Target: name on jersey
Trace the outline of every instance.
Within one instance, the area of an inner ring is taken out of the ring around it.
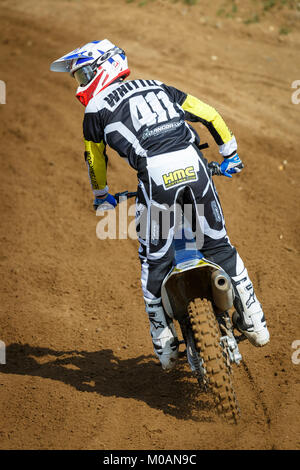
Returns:
[[[190,181],[194,181],[197,180],[197,176],[195,170],[193,166],[189,166],[184,169],[178,169],[174,171],[162,175],[165,188],[167,189],[176,185]]]
[[[115,90],[114,90],[104,98],[104,99],[110,107],[112,107],[120,101],[127,93],[140,89],[146,88],[150,86],[157,86],[157,83],[153,80],[134,80],[136,81],[125,82],[121,85]]]

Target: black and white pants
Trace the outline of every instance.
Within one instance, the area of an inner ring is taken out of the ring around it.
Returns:
[[[231,244],[227,235],[223,213],[217,193],[205,160],[200,151],[192,145],[185,149],[147,158],[147,162],[143,169],[138,175],[139,179],[138,194],[136,202],[136,225],[139,242],[139,255],[141,263],[141,279],[144,298],[149,301],[160,298],[162,281],[171,268],[174,252],[173,241],[178,219],[178,206],[183,209],[187,208],[188,215],[193,231],[196,235],[197,246],[206,258],[220,265],[231,277],[237,275],[243,271],[244,265],[235,248]]]

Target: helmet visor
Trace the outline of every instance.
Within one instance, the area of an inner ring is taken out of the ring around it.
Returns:
[[[74,72],[74,76],[79,85],[80,86],[84,87],[85,86],[90,82],[95,75],[95,70],[90,66],[92,65],[87,65],[85,66],[80,68]]]

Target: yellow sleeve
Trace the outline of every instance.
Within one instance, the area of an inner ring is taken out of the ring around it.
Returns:
[[[85,147],[85,159],[88,169],[89,176],[91,185],[95,196],[102,196],[108,192],[107,181],[107,157],[105,151],[105,145],[103,141],[97,143],[84,139]]]
[[[227,156],[236,151],[237,147],[236,140],[233,134],[219,113],[214,108],[195,97],[188,94],[185,100],[182,105],[181,105],[186,114],[186,119],[192,121],[198,121],[206,126],[214,138],[216,142],[220,147],[220,152],[223,156]]]

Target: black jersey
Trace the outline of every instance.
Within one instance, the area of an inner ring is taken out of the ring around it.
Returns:
[[[83,126],[85,145],[85,157],[89,170],[90,179],[95,195],[102,195],[107,191],[106,178],[106,166],[107,162],[106,145],[116,150],[121,157],[126,158],[131,166],[137,171],[145,158],[178,150],[185,148],[194,142],[198,144],[200,140],[198,134],[186,121],[202,122],[209,130],[220,147],[220,152],[226,157],[236,150],[236,142],[234,137],[219,114],[215,109],[190,95],[156,80],[131,80],[110,85],[90,101],[86,109]]]

